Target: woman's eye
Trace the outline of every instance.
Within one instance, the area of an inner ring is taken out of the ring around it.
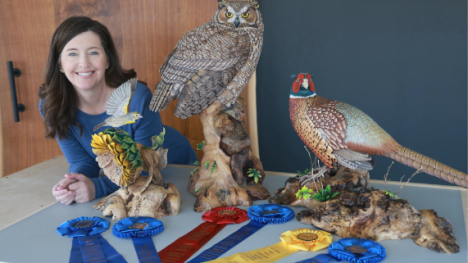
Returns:
[[[249,17],[249,13],[247,12],[246,12],[242,14],[243,19],[244,18],[248,18]]]
[[[227,18],[229,18],[233,17],[233,14],[231,12],[227,12],[226,15]]]
[[[67,55],[69,56],[77,56],[77,53],[72,52]]]
[[[99,53],[95,51],[93,51],[89,53],[91,54],[89,55],[98,55]]]

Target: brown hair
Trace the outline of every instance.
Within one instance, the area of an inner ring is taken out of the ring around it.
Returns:
[[[81,131],[81,125],[77,122],[75,117],[77,112],[78,98],[75,89],[65,75],[60,73],[60,59],[61,53],[66,44],[76,36],[84,32],[91,31],[97,34],[100,38],[101,43],[107,57],[109,65],[105,72],[105,81],[107,85],[114,88],[131,78],[136,77],[136,73],[133,69],[125,70],[121,67],[119,58],[112,38],[107,28],[102,24],[87,17],[70,17],[61,23],[54,33],[50,46],[48,59],[46,67],[45,82],[39,89],[39,97],[43,100],[42,107],[45,125],[46,137],[52,138],[57,137],[61,140],[67,138],[67,134],[71,126],[75,124]]]

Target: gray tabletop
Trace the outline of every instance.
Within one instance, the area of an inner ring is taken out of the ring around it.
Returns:
[[[73,239],[59,236],[55,230],[57,226],[68,220],[83,216],[96,216],[103,217],[100,211],[92,209],[92,205],[99,200],[84,204],[75,204],[68,206],[57,203],[42,210],[0,231],[0,262],[28,263],[33,262],[68,262]],[[387,257],[384,262],[467,262],[467,232],[465,228],[464,210],[462,202],[461,191],[456,189],[413,186],[406,186],[399,196],[408,200],[410,204],[419,210],[424,209],[434,209],[439,216],[447,218],[455,230],[455,234],[460,246],[460,252],[452,255],[435,253],[426,248],[418,246],[411,239],[401,240],[387,240],[379,242],[387,249]],[[176,216],[165,217],[160,219],[164,224],[165,230],[152,238],[158,251],[162,249],[203,222],[200,214],[193,211],[193,205],[196,199],[186,191],[191,168],[169,167],[162,171],[164,180],[175,184],[182,196],[182,203],[180,213]],[[241,252],[257,249],[277,243],[282,232],[298,228],[313,227],[309,225],[304,225],[295,219],[283,224],[266,226],[223,255],[228,256]],[[129,262],[138,262],[131,239],[120,239],[116,237],[108,230],[101,235]],[[237,225],[228,225],[203,247],[196,255],[223,239],[248,222]],[[268,174],[264,184],[272,195],[276,189],[283,187],[287,177]],[[306,252],[300,251],[277,262],[294,262],[310,258],[318,254],[327,252],[325,249],[317,252]],[[373,182],[372,186],[383,189],[383,184]],[[386,186],[387,190],[398,190],[397,186]],[[300,207],[294,207],[296,213],[306,208]],[[254,201],[256,205],[267,201]],[[334,241],[340,238],[334,235]],[[114,223],[111,219],[111,228]]]

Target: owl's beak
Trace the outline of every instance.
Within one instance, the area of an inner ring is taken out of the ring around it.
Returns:
[[[235,22],[234,20],[234,24],[237,28],[240,24],[239,17],[236,17]]]

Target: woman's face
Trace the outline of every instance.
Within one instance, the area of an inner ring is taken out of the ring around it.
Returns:
[[[61,65],[61,70],[72,84],[77,92],[89,90],[96,90],[105,87],[105,71],[108,66],[108,61],[100,40],[99,36],[95,33],[91,31],[87,31],[76,36],[67,43],[62,51],[60,59]]]

